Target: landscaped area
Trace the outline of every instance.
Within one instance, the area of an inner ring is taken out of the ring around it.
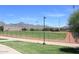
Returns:
[[[39,38],[43,38],[44,36],[44,32],[42,31],[11,31],[7,32],[9,31],[3,31],[5,32],[0,32],[0,34],[7,35],[11,35],[9,36],[14,35],[18,37],[19,36],[20,37],[24,37],[22,36],[28,37]],[[51,40],[55,39],[62,40],[60,39],[65,39],[66,35],[66,32],[52,32],[46,31],[45,34],[45,38],[48,39],[53,39]]]
[[[62,48],[67,48],[63,46],[49,45],[44,45],[37,43],[31,43],[18,41],[11,41],[9,42],[0,42],[0,44],[3,44],[15,49],[16,50],[24,54],[28,54],[26,53],[33,54],[56,54],[67,53],[60,50]]]

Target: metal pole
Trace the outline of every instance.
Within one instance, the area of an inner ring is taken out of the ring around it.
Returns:
[[[60,17],[58,20],[59,28],[59,32],[60,30]]]
[[[45,21],[46,17],[44,15],[43,20],[43,24],[44,28],[42,29],[44,29],[43,34],[43,45],[47,44],[45,42]]]

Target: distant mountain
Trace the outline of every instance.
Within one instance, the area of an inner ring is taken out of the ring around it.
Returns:
[[[14,24],[13,23],[7,24],[3,22],[0,22],[0,26],[4,26],[9,28],[12,27],[10,28],[14,27],[19,28],[24,28],[31,29],[29,28],[39,29],[43,29],[45,27],[42,25],[36,25],[30,24],[26,24],[23,22],[21,22]],[[48,27],[50,26],[45,26]]]
[[[0,26],[8,27],[8,28],[12,27],[21,28],[29,28],[27,29],[33,28],[38,29],[42,29],[44,27],[41,25],[36,25],[30,24],[26,24],[23,22],[18,23],[14,24],[13,23],[7,24],[3,22],[0,22]]]

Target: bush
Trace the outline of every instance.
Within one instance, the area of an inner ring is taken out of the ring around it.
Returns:
[[[0,26],[0,31],[4,31],[4,27],[2,26]]]
[[[22,31],[27,31],[27,29],[26,28],[22,28]]]
[[[50,31],[50,28],[43,28],[42,31]]]
[[[31,28],[30,31],[35,31],[35,29]]]

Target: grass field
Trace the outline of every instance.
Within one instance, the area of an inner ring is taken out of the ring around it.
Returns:
[[[44,45],[37,43],[31,43],[18,41],[11,41],[9,42],[0,42],[0,44],[3,44],[15,49],[16,50],[24,54],[60,54],[64,53],[62,54],[67,53],[60,50],[62,48],[67,48],[63,46],[49,45]]]
[[[1,40],[8,40],[6,39],[0,39]]]
[[[42,31],[24,31],[20,32],[16,31],[9,31],[11,32],[5,31],[7,32],[0,32],[0,34],[4,34],[13,35],[22,36],[29,37],[27,36],[31,37],[38,38],[43,38],[44,34],[44,32]],[[64,39],[66,36],[66,32],[50,32],[46,31],[45,34],[45,38],[48,39]]]

